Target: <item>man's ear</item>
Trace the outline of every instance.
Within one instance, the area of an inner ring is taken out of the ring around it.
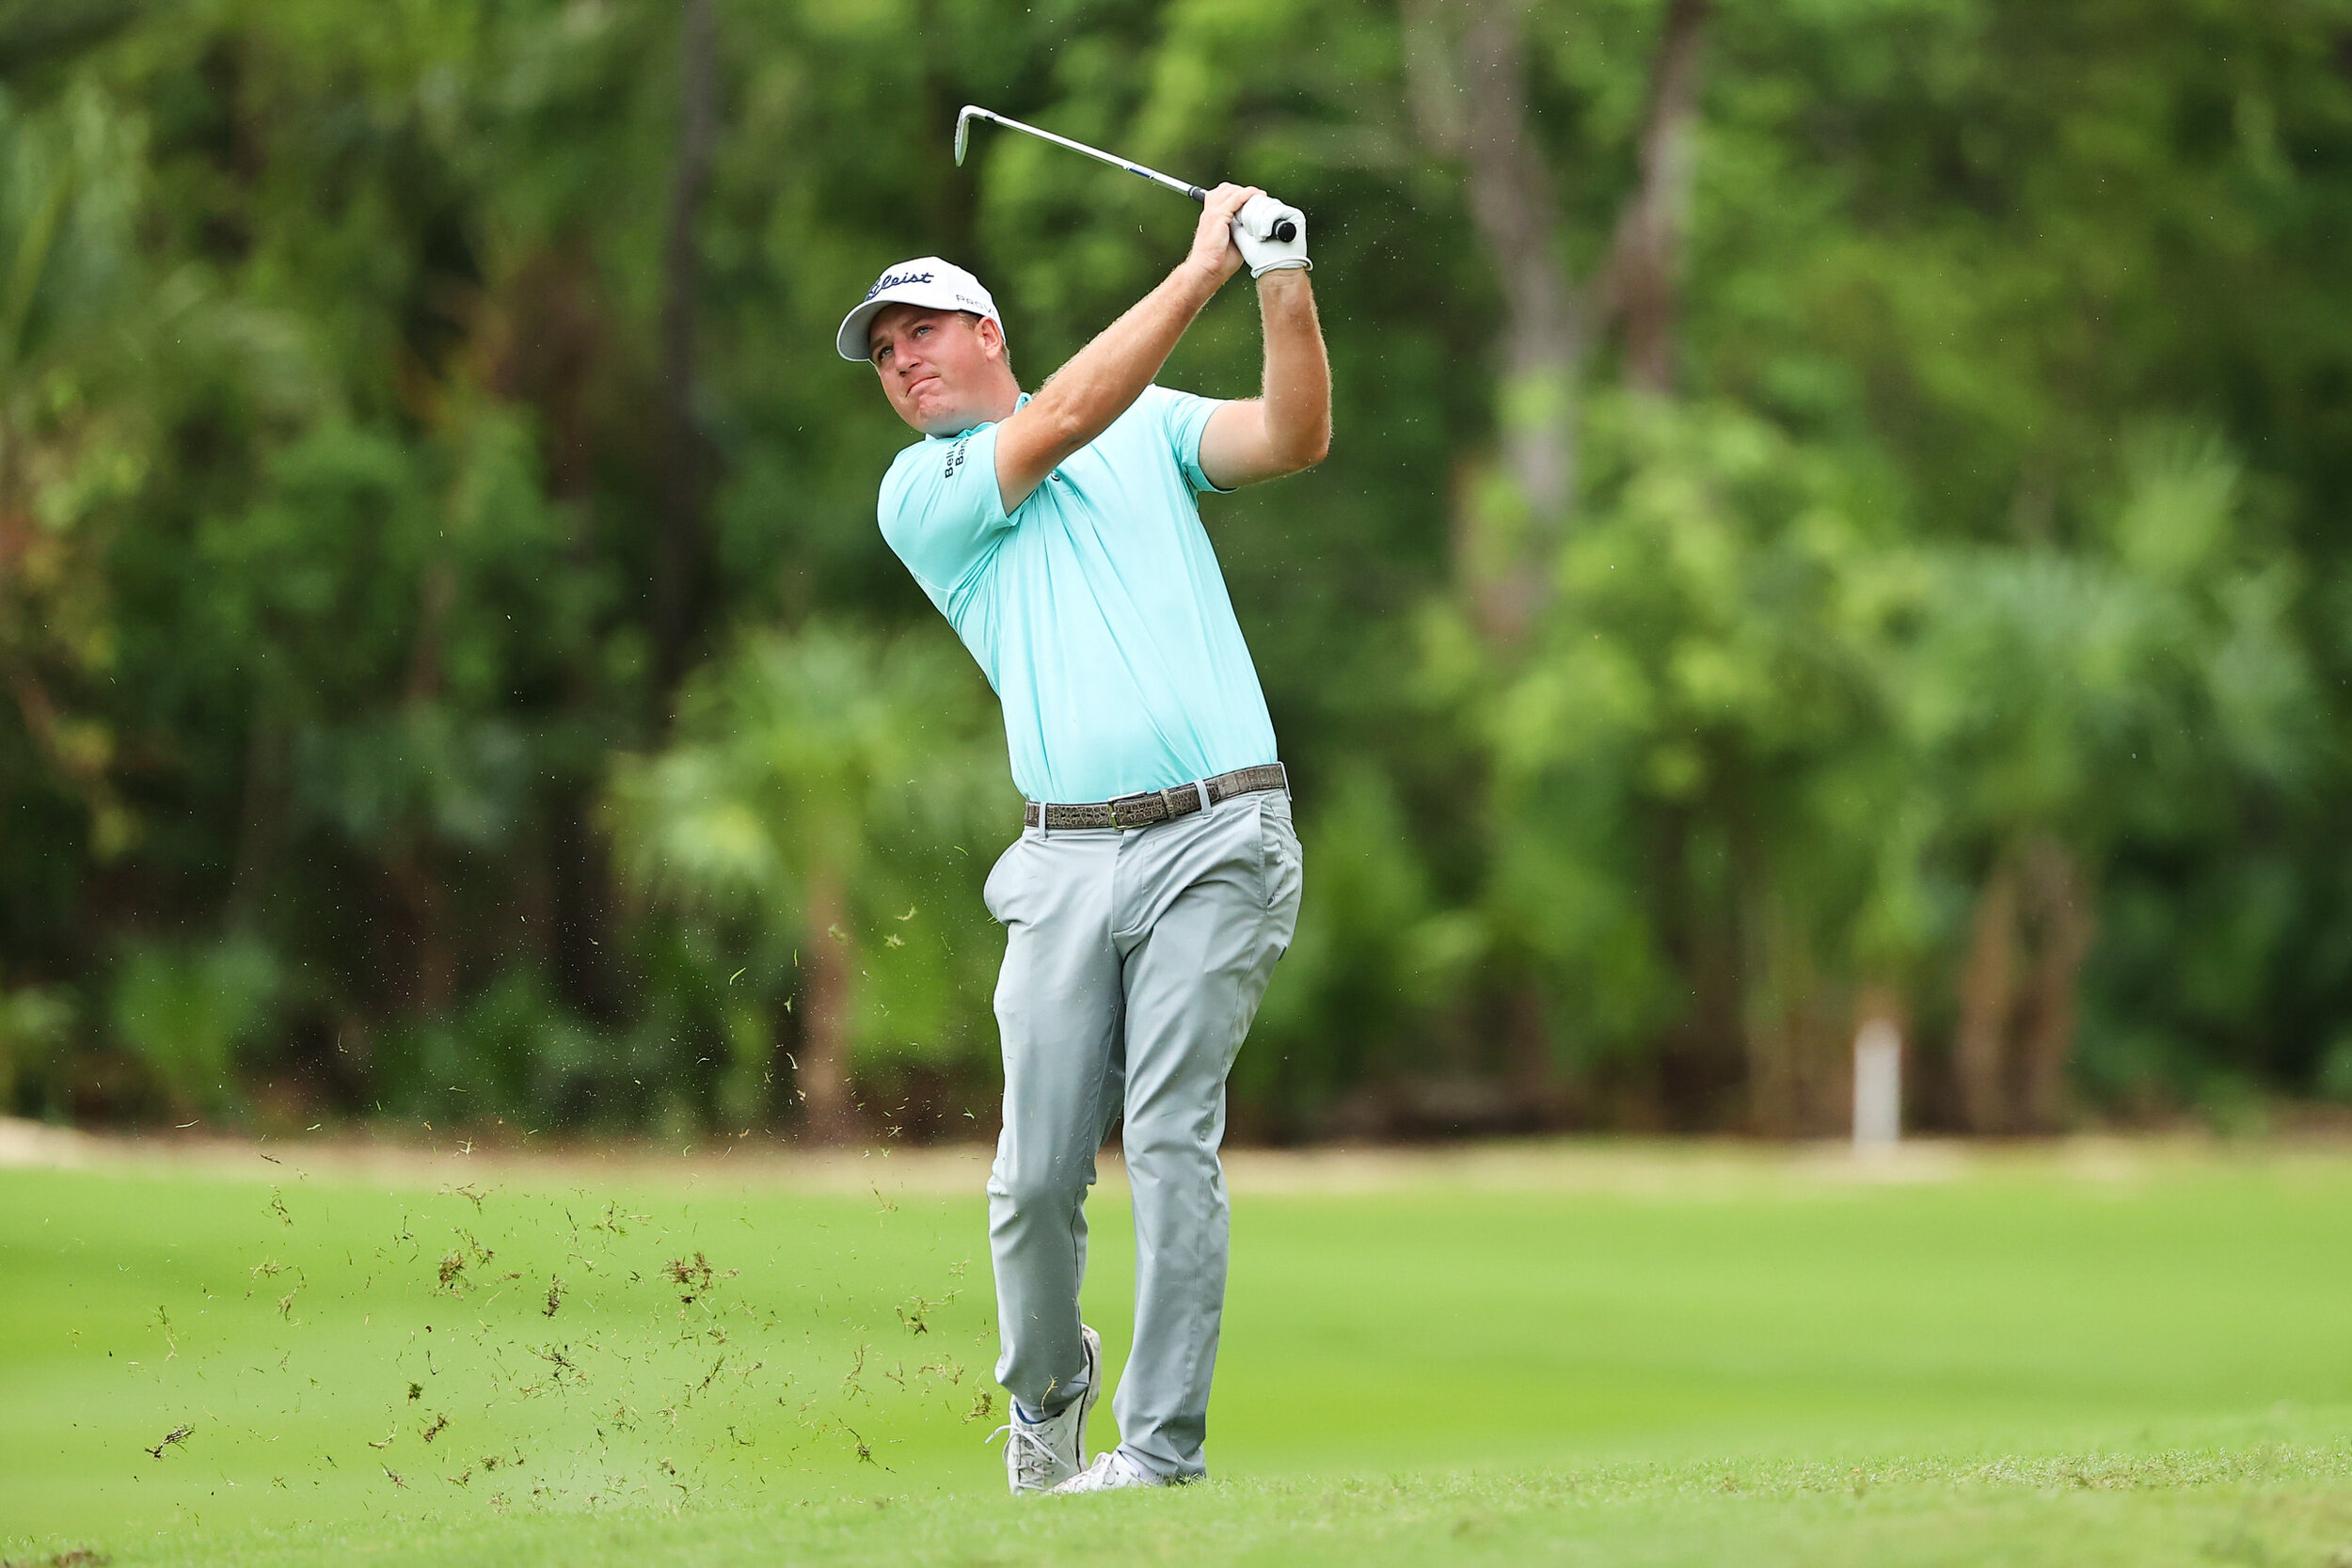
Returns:
[[[977,318],[977,329],[984,346],[991,356],[1001,360],[1006,357],[1006,343],[1001,328],[993,319],[985,316]]]

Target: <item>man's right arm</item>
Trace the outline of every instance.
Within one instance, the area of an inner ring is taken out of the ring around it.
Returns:
[[[1047,381],[1039,392],[997,427],[994,467],[1004,511],[1013,513],[1061,462],[1096,438],[1131,405],[1152,383],[1184,332],[1221,284],[1243,263],[1230,229],[1234,213],[1259,190],[1225,183],[1209,192],[1189,254],[1160,285],[1095,338]]]

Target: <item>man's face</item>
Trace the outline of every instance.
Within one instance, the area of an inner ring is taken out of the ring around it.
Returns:
[[[962,312],[893,303],[876,315],[868,329],[869,356],[892,406],[910,426],[927,435],[950,435],[1004,413],[996,406],[1011,380],[1003,353],[1003,341],[993,322]]]

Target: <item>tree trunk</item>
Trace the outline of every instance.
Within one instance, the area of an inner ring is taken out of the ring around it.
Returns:
[[[2063,1125],[2067,1070],[2078,1024],[2080,974],[2095,933],[2095,921],[2074,857],[2054,838],[2043,835],[2029,845],[2025,862],[2026,880],[2031,895],[2037,941],[2027,999],[2028,1010],[2020,1043],[2023,1125],[2033,1132],[2056,1132]]]
[[[1523,636],[1549,593],[1550,562],[1575,504],[1577,482],[1577,389],[1589,334],[1615,313],[1627,320],[1627,378],[1642,389],[1664,394],[1672,385],[1676,281],[1692,188],[1704,36],[1711,0],[1670,0],[1652,67],[1648,109],[1638,148],[1639,182],[1621,208],[1604,273],[1590,299],[1566,270],[1561,240],[1563,225],[1549,170],[1530,131],[1520,7],[1512,0],[1403,0],[1408,90],[1416,124],[1426,142],[1463,163],[1471,218],[1503,294],[1498,416],[1503,486],[1474,482],[1462,487],[1456,516],[1456,559],[1474,613],[1490,641],[1508,645]]]
[[[1518,1125],[1533,1129],[1552,1125],[1564,1106],[1543,991],[1539,981],[1531,974],[1515,979],[1509,995],[1502,1074],[1514,1110],[1512,1120]]]
[[[388,863],[389,877],[411,927],[413,949],[410,999],[413,1014],[425,1019],[446,1019],[454,1009],[457,992],[458,962],[446,914],[446,892],[428,842],[421,836],[392,851]]]
[[[249,718],[240,831],[227,907],[232,924],[255,921],[265,899],[280,840],[287,827],[287,750],[282,734],[271,718],[271,705],[266,696],[257,696]]]
[[[56,780],[80,799],[88,815],[90,849],[101,864],[111,861],[130,847],[135,835],[135,821],[114,789],[110,774],[114,748],[109,734],[93,726],[79,736],[70,735],[70,718],[61,714],[27,658],[11,657],[9,649],[0,645],[0,673],[14,698],[29,745]]]
[[[1745,1049],[1749,1125],[1764,1136],[1790,1138],[1825,1131],[1842,1077],[1841,1034],[1833,1020],[1843,1012],[1831,1005],[1844,999],[1818,972],[1808,934],[1776,889],[1756,898],[1744,924],[1747,953],[1741,974],[1741,1037]]]
[[[1619,217],[1602,286],[1602,312],[1621,316],[1624,326],[1624,371],[1629,386],[1661,396],[1673,390],[1677,272],[1691,202],[1704,38],[1712,0],[1671,0],[1652,70],[1649,108],[1639,145],[1640,183]]]
[[[1491,641],[1507,643],[1521,638],[1549,593],[1550,559],[1565,524],[1575,490],[1575,384],[1582,355],[1581,307],[1559,252],[1560,218],[1549,171],[1528,128],[1520,15],[1511,0],[1405,0],[1407,77],[1417,124],[1427,141],[1464,163],[1471,218],[1502,288],[1505,315],[1498,344],[1502,365],[1498,409],[1504,488],[1475,483],[1466,486],[1457,518],[1456,552],[1475,617]]]
[[[428,822],[417,822],[406,832],[397,828],[385,855],[389,877],[413,927],[415,957],[410,1002],[419,1016],[438,1019],[453,1012],[457,994],[458,961],[447,917],[447,891]],[[404,686],[403,715],[412,715],[443,697],[446,687],[443,649],[447,620],[456,598],[456,573],[444,555],[427,562],[419,585],[419,620]]]
[[[581,1013],[606,1022],[617,1022],[622,1015],[608,944],[612,924],[609,902],[613,881],[607,843],[591,818],[591,803],[568,793],[553,801],[546,851],[551,889],[551,948],[560,994]]]
[[[1686,1130],[1722,1126],[1748,1085],[1742,1014],[1749,987],[1744,958],[1751,943],[1738,893],[1741,882],[1738,855],[1719,822],[1685,803],[1662,810],[1652,882],[1655,920],[1667,955],[1688,986],[1689,1004],[1682,1019],[1666,1032],[1656,1064],[1664,1125]]]
[[[1994,862],[1979,895],[1973,922],[1971,944],[1962,979],[1961,1014],[1954,1061],[1963,1122],[1972,1133],[1994,1134],[2011,1131],[2011,1102],[2007,1073],[2008,1041],[2015,1010],[2015,960],[2018,917],[2018,884],[2012,859],[2006,852]]]
[[[833,865],[821,863],[812,870],[808,886],[803,943],[803,1010],[797,1083],[804,1113],[804,1137],[813,1143],[836,1144],[853,1140],[857,1124],[850,1085],[849,1028],[853,970],[845,895],[840,874]]]
[[[707,550],[703,528],[707,455],[694,407],[696,396],[695,307],[700,282],[695,230],[716,148],[716,26],[712,0],[681,0],[680,61],[681,119],[675,175],[664,245],[664,298],[661,320],[664,409],[664,453],[659,530],[654,554],[653,608],[657,715],[666,716],[668,697],[682,676],[700,611]]]
[[[2004,850],[1989,874],[1978,902],[1971,949],[1963,975],[1956,1067],[1964,1120],[1973,1132],[2053,1132],[2063,1126],[2067,1072],[2078,1022],[2080,976],[2095,933],[2095,922],[2078,863],[2072,851],[2052,835],[2040,834]]]

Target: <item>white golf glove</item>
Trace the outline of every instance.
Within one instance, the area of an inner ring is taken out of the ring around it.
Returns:
[[[1303,213],[1264,195],[1253,197],[1240,208],[1232,223],[1236,244],[1255,279],[1269,271],[1291,268],[1312,269],[1307,251],[1306,220]],[[1279,226],[1286,221],[1291,226],[1292,239],[1282,241],[1273,237]]]

